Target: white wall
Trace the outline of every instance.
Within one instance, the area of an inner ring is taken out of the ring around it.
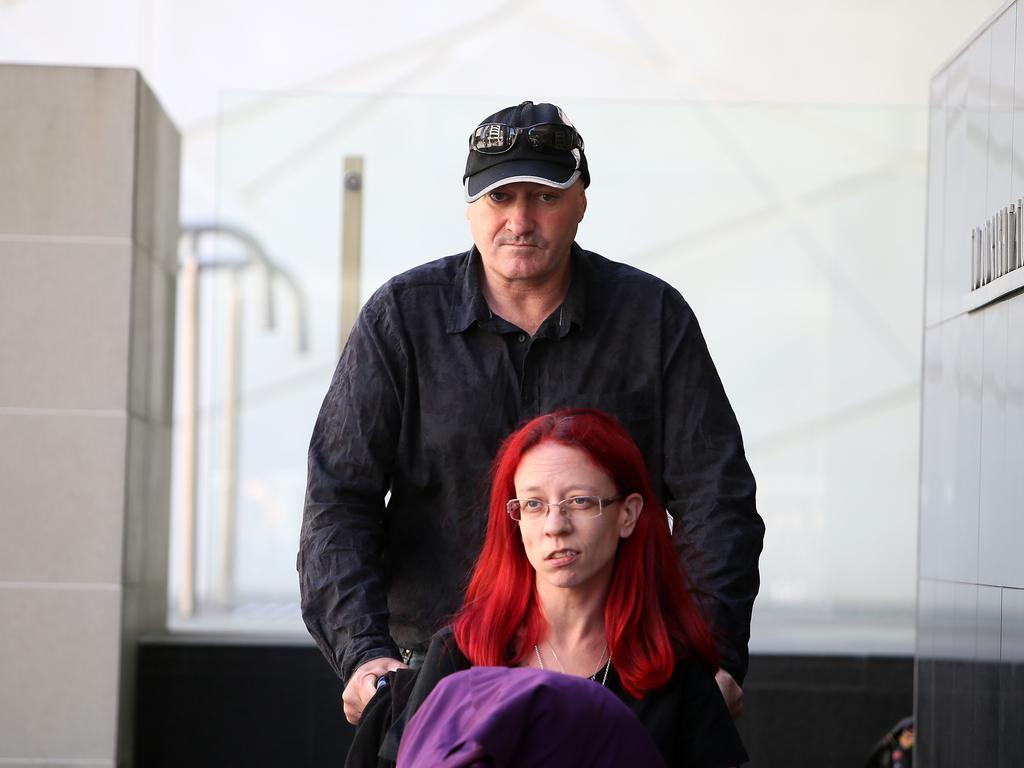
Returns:
[[[131,757],[136,648],[140,636],[163,628],[166,609],[172,410],[173,310],[175,297],[179,151],[178,134],[137,72],[131,70],[0,65],[0,428],[0,732],[0,765],[110,766]]]
[[[1018,267],[977,290],[971,290],[971,230],[1024,198],[1024,9],[1016,2],[964,42],[968,45],[931,80],[930,136],[920,499],[920,546],[917,639],[917,759],[923,766],[969,762],[980,765],[1016,765],[1024,754],[1024,736],[1018,726],[1024,686],[1015,672],[1024,660],[1024,559],[1020,558],[1024,529],[1024,481],[1019,468],[1024,446],[1024,325],[1024,268]],[[979,305],[984,293],[998,300]]]

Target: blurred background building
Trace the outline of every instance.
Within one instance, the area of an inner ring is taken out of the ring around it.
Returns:
[[[560,103],[584,136],[594,177],[579,243],[667,279],[693,304],[742,427],[767,527],[743,731],[756,765],[855,764],[885,727],[911,711],[916,637],[936,659],[955,616],[1017,599],[1015,576],[985,571],[982,543],[1008,547],[999,527],[977,536],[987,499],[970,457],[928,398],[981,425],[981,336],[1013,328],[1006,301],[996,322],[962,308],[956,283],[964,235],[1021,195],[1015,186],[998,187],[992,168],[1010,168],[1018,27],[1015,6],[997,2],[616,2],[416,4],[173,2],[166,0],[0,0],[0,371],[0,543],[0,680],[0,765],[206,764],[222,752],[270,760],[266,739],[303,765],[343,743],[338,685],[317,658],[299,618],[295,561],[309,433],[358,302],[393,273],[469,246],[460,186],[467,134],[483,115],[526,98]],[[97,611],[111,611],[71,656],[44,621]],[[91,497],[88,490],[98,444],[124,480]],[[924,522],[947,520],[921,548],[922,635],[917,635],[919,498]],[[72,698],[62,697],[67,663],[94,673]],[[928,666],[934,686],[983,691],[965,671],[948,679]],[[982,714],[954,721],[932,705],[934,727],[981,727]],[[955,549],[976,549],[965,570],[943,571]],[[1015,403],[1005,372],[992,402]],[[974,379],[946,363],[950,355],[980,372]],[[974,518],[954,515],[974,493]],[[1009,489],[991,504],[1013,509]],[[115,425],[105,444],[93,427]],[[251,725],[277,721],[277,735]]]

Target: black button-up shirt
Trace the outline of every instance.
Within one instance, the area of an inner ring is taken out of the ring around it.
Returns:
[[[741,434],[693,312],[674,288],[652,276],[573,245],[571,285],[564,301],[532,337],[490,311],[479,286],[480,257],[476,249],[420,266],[388,281],[364,305],[344,349],[315,426],[309,450],[308,481],[298,563],[304,620],[313,637],[343,681],[363,662],[382,656],[398,657],[398,647],[422,647],[459,607],[468,574],[481,547],[487,512],[489,466],[503,438],[525,420],[560,407],[594,407],[615,415],[627,426],[645,456],[654,482],[674,521],[673,538],[721,644],[722,666],[741,682],[746,670],[751,607],[759,586],[758,563],[765,528],[755,509],[755,483],[743,451]]]

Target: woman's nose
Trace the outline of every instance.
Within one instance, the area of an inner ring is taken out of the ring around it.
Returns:
[[[545,533],[561,533],[571,528],[571,521],[569,515],[564,512],[559,505],[553,503],[548,505],[548,511],[544,523]]]

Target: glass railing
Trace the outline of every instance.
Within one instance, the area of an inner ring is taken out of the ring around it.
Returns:
[[[593,180],[578,240],[583,247],[658,275],[676,286],[694,307],[743,430],[767,532],[751,648],[912,651],[915,595],[920,348],[922,313],[927,115],[926,109],[581,101],[561,104],[584,136]],[[479,119],[505,105],[492,100],[232,92],[224,97],[219,125],[218,225],[238,228],[257,241],[273,266],[199,270],[194,481],[191,492],[181,486],[182,409],[179,401],[171,590],[172,628],[301,633],[295,565],[310,431],[333,372],[344,333],[341,294],[345,158],[362,158],[360,296],[364,299],[390,276],[420,263],[467,249],[470,243],[461,190],[467,135]],[[230,235],[199,244],[198,263],[250,258]],[[181,527],[181,511],[194,493],[194,534]],[[232,322],[233,295],[242,303]]]

